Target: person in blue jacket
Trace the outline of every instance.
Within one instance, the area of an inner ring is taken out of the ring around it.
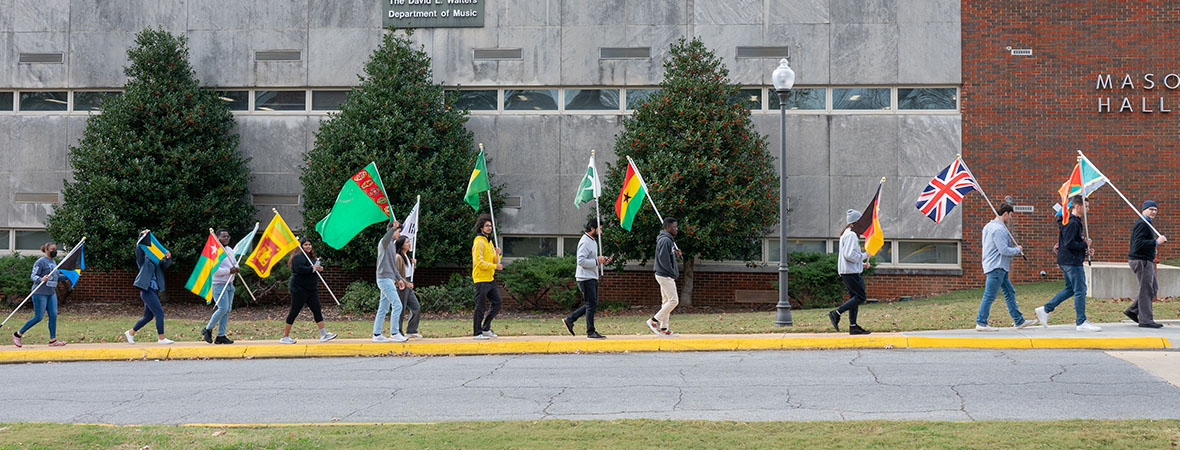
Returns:
[[[13,334],[13,342],[16,347],[22,347],[24,334],[32,327],[41,321],[44,315],[48,314],[48,326],[50,335],[49,346],[63,346],[67,343],[56,339],[56,324],[58,309],[58,300],[56,296],[56,288],[59,277],[54,259],[58,254],[56,242],[46,242],[40,248],[43,254],[34,264],[31,274],[32,287],[36,288],[32,296],[34,315],[19,330]]]
[[[139,319],[131,329],[123,332],[128,343],[135,343],[134,337],[137,331],[154,319],[158,338],[157,343],[162,345],[173,344],[172,340],[166,338],[164,334],[164,314],[159,297],[159,292],[165,290],[165,280],[163,270],[171,266],[171,251],[165,252],[165,256],[158,263],[147,257],[137,242],[135,246],[135,258],[139,269],[133,285],[140,290],[140,296],[145,306],[143,317]],[[140,235],[148,234],[148,230],[143,230]]]

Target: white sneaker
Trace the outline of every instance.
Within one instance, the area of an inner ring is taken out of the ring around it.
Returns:
[[[328,332],[328,333],[321,335],[320,340],[320,342],[326,342],[331,340],[337,337],[337,334]]]
[[[475,340],[489,340],[492,338],[486,334],[482,334],[473,336],[474,341]]]
[[[983,325],[977,324],[975,328],[976,331],[983,332],[994,332],[999,331],[999,328],[993,327],[987,325]]]
[[[657,335],[661,335],[658,328],[658,323],[653,322],[653,320],[649,318],[645,320],[645,323],[652,332]]]
[[[295,344],[296,340],[293,339],[288,336],[283,336],[279,341],[280,343],[285,344]]]
[[[422,339],[423,337],[423,335],[419,333],[413,333],[406,336],[408,337],[406,338]]]
[[[126,339],[129,344],[134,344],[135,342],[133,335],[130,332],[130,330],[125,330],[124,335]]]
[[[394,339],[392,339],[383,335],[376,335],[372,337],[372,342],[379,343],[386,343],[394,341]]]
[[[166,338],[165,339],[161,339],[157,341],[157,344],[163,345],[167,345],[172,344],[175,342],[171,340]]]
[[[390,339],[391,342],[406,342],[408,339],[405,335],[399,334],[394,334]]]
[[[1021,324],[1019,325],[1014,325],[1014,328],[1019,330],[1036,324],[1038,323],[1038,319],[1033,319],[1031,320],[1027,320]]]
[[[491,338],[497,338],[498,336],[493,331],[489,330],[483,332],[483,335],[488,337]]]
[[[1045,310],[1044,306],[1040,306],[1042,307],[1037,307],[1034,311],[1038,319],[1042,326],[1047,328],[1049,325],[1049,315],[1050,313]]]
[[[1101,331],[1101,327],[1094,325],[1087,320],[1080,325],[1076,325],[1076,330],[1082,332],[1097,332]]]

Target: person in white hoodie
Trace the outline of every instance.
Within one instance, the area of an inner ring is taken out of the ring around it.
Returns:
[[[846,214],[846,226],[843,231],[840,240],[838,260],[838,272],[842,279],[850,298],[836,309],[829,311],[828,316],[834,328],[838,331],[842,313],[849,312],[849,334],[854,335],[870,334],[870,331],[864,329],[857,324],[858,307],[866,300],[865,282],[862,276],[862,271],[870,266],[867,253],[860,248],[860,237],[851,229],[853,224],[859,220],[862,214],[858,211],[849,209]]]
[[[228,256],[222,260],[216,271],[212,274],[212,291],[217,303],[216,309],[212,314],[207,326],[201,330],[203,340],[208,343],[221,344],[232,344],[233,340],[226,337],[228,316],[232,308],[232,303],[235,293],[235,288],[233,284],[234,276],[239,270],[232,255],[234,251],[229,245],[230,235],[226,229],[219,229],[217,233],[217,237]],[[212,331],[214,326],[218,327],[216,340],[214,340]]]

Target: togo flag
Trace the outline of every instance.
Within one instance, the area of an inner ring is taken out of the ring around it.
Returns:
[[[157,263],[166,256],[165,255],[168,251],[155,237],[153,233],[149,231],[146,235],[141,236],[138,244],[140,249],[144,251],[146,257]]]
[[[484,192],[490,190],[490,182],[487,173],[486,163],[484,154],[482,147],[478,156],[475,167],[469,179],[469,184],[464,199],[474,210],[479,210],[480,200],[479,195]]]
[[[210,302],[213,297],[212,280],[213,274],[224,259],[228,257],[227,253],[211,230],[206,243],[201,252],[195,268],[185,286],[190,291]]]
[[[591,155],[586,174],[582,180],[574,201],[574,206],[579,208],[582,203],[588,202],[601,196],[601,186],[595,164],[594,156]]]
[[[353,175],[343,186],[329,214],[316,224],[315,228],[326,244],[336,249],[341,249],[354,237],[365,228],[378,222],[389,221],[392,216],[387,196],[375,162],[371,162],[362,170]]]

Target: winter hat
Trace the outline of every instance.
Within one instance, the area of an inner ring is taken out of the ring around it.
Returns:
[[[854,223],[860,219],[862,215],[860,211],[849,209],[846,214],[846,224],[850,224]]]
[[[1146,200],[1143,204],[1141,210],[1145,210],[1153,207],[1158,208],[1158,204],[1153,200]]]

